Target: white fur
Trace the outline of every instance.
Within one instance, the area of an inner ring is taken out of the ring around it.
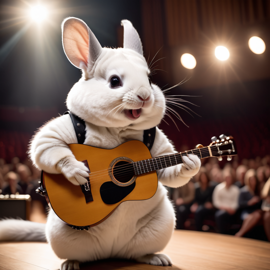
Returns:
[[[85,144],[103,148],[114,148],[123,143],[130,140],[138,140],[143,141],[143,131],[159,124],[165,114],[165,98],[159,87],[154,84],[150,85],[148,79],[149,69],[144,57],[139,53],[129,48],[109,49],[104,47],[99,57],[95,62],[91,62],[91,69],[88,63],[83,63],[83,77],[73,87],[67,97],[67,108],[86,121],[86,137]],[[172,187],[176,187],[186,184],[192,176],[196,174],[201,166],[198,156],[190,155],[187,157],[183,157],[184,165],[179,165],[158,171],[159,182],[157,192],[151,199],[135,202],[131,201],[121,204],[108,219],[87,231],[76,231],[68,226],[51,210],[49,214],[46,229],[46,237],[57,256],[69,260],[62,265],[62,269],[77,269],[78,265],[75,261],[81,262],[109,258],[128,258],[155,265],[170,265],[172,261],[165,255],[154,255],[154,253],[164,249],[171,237],[175,224],[174,209],[167,196],[167,192],[163,184]],[[30,155],[33,162],[39,169],[52,173],[63,173],[69,181],[75,184],[86,182],[87,168],[77,161],[69,149],[68,144],[77,143],[75,132],[69,115],[64,115],[53,120],[46,125],[35,135],[30,148]],[[174,148],[162,131],[157,128],[155,141],[151,153],[153,157],[175,153]],[[125,116],[124,109],[137,109],[142,107],[142,112],[139,118],[135,120],[131,120]],[[113,90],[110,86],[110,79],[113,74],[119,76],[124,84],[120,87]],[[133,28],[133,34],[125,33],[127,37],[137,38]],[[77,63],[81,60],[72,54],[72,61]],[[128,24],[125,31],[130,31],[132,25]],[[145,99],[149,97],[148,102],[142,102],[139,97]],[[82,55],[82,59],[87,59],[88,55]],[[137,40],[136,47],[141,42]],[[75,20],[77,26],[81,24]],[[84,24],[81,29],[86,29]],[[69,43],[65,48],[69,49]]]
[[[20,220],[15,220],[5,219],[7,220],[2,220],[0,223],[0,242],[3,241],[39,241],[43,242],[46,241],[45,232],[44,234],[45,228],[45,224],[42,224],[28,221]]]

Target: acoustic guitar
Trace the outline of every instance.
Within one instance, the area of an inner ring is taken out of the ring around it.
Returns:
[[[158,184],[158,179],[156,171],[182,163],[182,157],[188,154],[192,154],[196,155],[201,159],[212,157],[218,157],[220,161],[222,156],[228,156],[228,161],[237,153],[234,140],[231,136],[220,135],[220,140],[213,136],[211,145],[204,147],[198,144],[196,149],[183,152],[152,158],[148,149],[144,143],[135,140],[127,142],[113,149],[103,149],[81,144],[70,144],[69,147],[78,161],[82,161],[90,170],[88,181],[85,185],[80,186],[76,186],[71,183],[61,174],[42,173],[42,185],[45,187],[50,204],[57,216],[69,225],[83,227],[96,225],[105,220],[122,202],[129,201],[145,200],[151,198],[155,194]]]

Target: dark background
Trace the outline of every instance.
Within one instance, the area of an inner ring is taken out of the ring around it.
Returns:
[[[270,1],[264,0],[197,0],[90,0],[46,1],[42,3],[49,9],[49,18],[40,25],[30,21],[25,12],[37,1],[23,1],[9,0],[0,2],[0,155],[8,160],[16,155],[25,159],[28,141],[37,129],[47,121],[66,111],[65,102],[67,94],[72,86],[80,77],[80,71],[72,66],[66,58],[62,49],[60,25],[64,18],[71,16],[77,17],[85,21],[98,38],[102,46],[118,48],[122,46],[122,30],[120,23],[122,19],[129,19],[134,25],[142,39],[145,56],[149,63],[156,56],[152,80],[164,89],[184,80],[188,81],[165,94],[169,95],[192,95],[184,98],[199,106],[187,105],[197,113],[192,116],[177,107],[173,107],[182,117],[189,128],[174,117],[179,130],[169,118],[164,118],[169,125],[162,121],[161,127],[173,142],[178,150],[186,150],[194,147],[198,143],[209,145],[211,136],[223,133],[234,136],[238,146],[239,158],[252,158],[269,154],[270,123],[269,119],[270,89]],[[266,51],[261,55],[256,55],[249,50],[248,40],[253,34],[263,38],[266,44]],[[192,53],[198,62],[195,70],[188,70],[182,67],[179,58],[184,53]],[[214,48],[219,45],[226,46],[230,52],[229,61],[221,62],[214,57]]]

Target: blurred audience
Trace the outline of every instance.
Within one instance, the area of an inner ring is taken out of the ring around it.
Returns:
[[[27,190],[29,187],[31,180],[31,173],[30,169],[26,165],[20,164],[19,164],[17,168],[17,170],[19,177],[19,184],[21,187],[23,191],[23,194],[27,194]]]
[[[227,233],[230,225],[231,225],[234,219],[236,211],[238,207],[239,188],[237,186],[233,185],[234,181],[232,169],[229,168],[223,171],[223,179],[224,181],[216,186],[213,193],[213,204],[217,209],[215,215],[215,219],[218,232],[223,233]]]
[[[269,242],[270,240],[270,177],[265,184],[262,190],[262,193],[261,193],[263,201],[261,209],[262,209],[262,218],[265,231],[265,232]]]
[[[246,174],[245,177],[245,186],[241,188],[239,198],[239,207],[241,211],[241,213],[240,217],[243,222],[241,229],[236,234],[236,236],[241,237],[243,236],[249,231],[257,224],[261,217],[260,210],[261,206],[261,202],[259,186],[259,182],[256,173],[257,172],[253,169],[249,169]]]
[[[259,190],[261,191],[263,189],[264,185],[265,184],[267,179],[265,173],[265,168],[266,170],[265,166],[260,166],[256,171],[257,178],[259,182]]]
[[[247,166],[243,165],[240,165],[236,170],[236,180],[235,185],[239,187],[240,188],[242,188],[245,184],[245,180],[244,182],[245,176],[245,175],[248,169]]]
[[[8,172],[5,177],[8,184],[9,185],[5,185],[7,186],[3,188],[2,193],[3,195],[10,194],[23,194],[23,190],[22,189],[18,184],[18,177],[16,173],[12,172]]]
[[[205,168],[203,167],[202,167],[198,175],[198,184],[196,188],[195,189],[195,196],[194,201],[190,208],[191,212],[194,213],[195,223],[196,230],[201,231],[202,231],[203,222],[206,217],[213,213],[214,208],[212,202],[213,185],[212,187],[210,184],[210,179]]]
[[[177,223],[176,226],[177,229],[184,229],[184,225],[190,213],[190,207],[194,199],[195,193],[195,189],[194,185],[192,181],[183,186],[175,189],[174,190],[173,195],[173,199],[175,204],[176,212]]]
[[[1,172],[0,173],[0,195],[5,183],[4,178]]]

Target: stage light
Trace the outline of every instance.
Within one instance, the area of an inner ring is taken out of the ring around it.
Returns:
[[[182,55],[181,58],[181,63],[185,68],[190,69],[194,69],[196,66],[196,60],[194,56],[190,54],[186,53]]]
[[[248,43],[249,45],[250,50],[254,53],[257,54],[262,54],[265,50],[266,47],[264,42],[261,38],[254,36],[250,38]]]
[[[216,58],[220,60],[221,61],[225,61],[229,58],[230,54],[228,49],[226,47],[222,46],[217,46],[215,50],[215,54]]]
[[[41,22],[47,18],[48,13],[47,9],[43,6],[39,5],[32,7],[30,11],[30,16],[32,19],[33,20],[37,22]]]

